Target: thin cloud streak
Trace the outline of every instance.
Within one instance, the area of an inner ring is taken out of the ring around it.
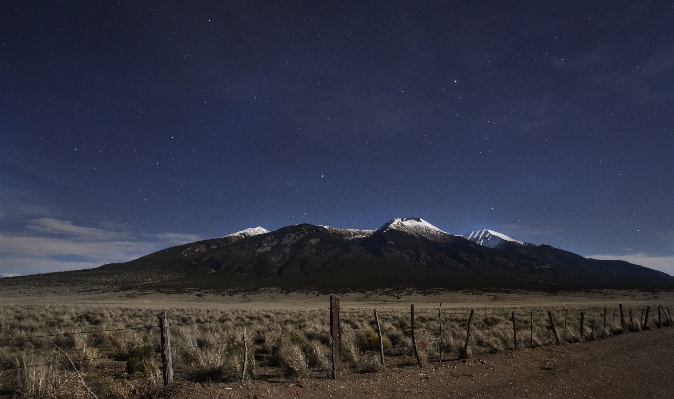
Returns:
[[[51,218],[42,218],[32,220],[28,226],[30,229],[39,233],[53,235],[66,235],[72,238],[83,239],[88,241],[93,240],[117,240],[121,238],[130,238],[129,236],[119,232],[97,228],[77,226],[68,221],[63,221]]]

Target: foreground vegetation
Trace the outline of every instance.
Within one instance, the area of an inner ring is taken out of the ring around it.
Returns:
[[[89,388],[101,398],[122,398],[150,396],[161,388],[158,324],[156,310],[150,308],[40,305],[4,305],[0,309],[0,394],[11,394],[20,397],[85,397]],[[332,374],[328,309],[295,311],[269,310],[222,310],[193,308],[169,310],[175,379],[202,382],[231,382],[246,378],[278,379],[327,378]],[[622,330],[618,309],[614,306],[607,309],[604,328],[604,307],[562,308],[477,309],[474,315],[468,357],[515,349],[511,311],[516,311],[517,347],[548,345],[556,342],[547,313],[551,309],[561,342],[574,342],[602,338],[632,330],[640,331],[645,317],[642,307],[624,308],[626,330]],[[423,363],[460,358],[465,343],[469,310],[443,307],[440,320],[437,306],[417,307],[415,320],[417,347]],[[371,309],[343,309],[341,315],[344,365],[352,373],[375,372],[382,368],[379,357],[379,338]],[[415,366],[409,307],[378,310],[381,325],[386,367]],[[251,359],[246,370],[242,370],[244,349],[243,340],[244,329]],[[657,325],[657,307],[653,304],[648,323],[651,328]],[[580,311],[584,312],[584,329],[581,338]],[[669,319],[663,314],[663,324]]]

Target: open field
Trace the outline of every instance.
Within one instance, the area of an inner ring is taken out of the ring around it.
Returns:
[[[243,332],[245,327],[250,360],[245,371],[246,380],[286,382],[325,380],[331,373],[331,365],[328,296],[311,293],[282,293],[270,290],[253,295],[180,295],[83,292],[78,288],[42,290],[13,287],[0,291],[0,394],[24,397],[84,397],[87,391],[64,354],[68,354],[89,388],[100,397],[137,397],[157,394],[162,391],[160,371],[158,311],[167,311],[170,323],[175,379],[179,383],[232,383],[240,380],[243,370]],[[379,311],[387,370],[405,370],[416,365],[411,335],[409,306],[416,305],[416,338],[421,361],[428,368],[441,358],[454,362],[462,355],[470,309],[475,310],[469,356],[473,358],[511,351],[515,346],[511,313],[516,312],[517,344],[519,348],[546,347],[555,343],[547,312],[551,310],[562,342],[571,343],[600,340],[631,330],[639,331],[644,321],[644,309],[650,305],[649,325],[654,328],[658,321],[657,306],[674,307],[673,292],[615,291],[568,293],[485,292],[407,292],[353,293],[341,296],[342,355],[347,375],[382,372],[384,368],[379,362],[378,336],[373,317],[374,308]],[[624,306],[626,329],[621,328],[618,303]],[[580,311],[584,313],[583,337],[580,331]],[[661,315],[664,325],[668,315]],[[444,327],[440,336],[440,319]]]
[[[0,287],[0,299],[3,304],[41,305],[58,303],[66,305],[129,306],[141,306],[154,309],[185,308],[195,307],[213,309],[267,309],[298,310],[327,308],[329,301],[329,295],[312,292],[285,292],[273,289],[262,290],[254,294],[227,293],[219,294],[197,292],[190,294],[167,294],[151,292],[122,291],[118,292],[81,286],[30,287],[9,285]],[[477,290],[451,291],[382,290],[374,292],[355,292],[339,295],[343,305],[347,307],[382,308],[408,307],[410,303],[433,307],[443,303],[451,307],[470,309],[476,307],[496,307],[513,308],[549,305],[556,306],[601,306],[616,305],[620,303],[641,306],[659,302],[674,302],[674,291],[634,290],[595,290],[564,292],[536,292],[512,290],[504,291],[481,291]]]

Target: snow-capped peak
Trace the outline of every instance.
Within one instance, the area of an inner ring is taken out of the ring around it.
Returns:
[[[529,246],[533,244],[531,244],[516,240],[504,234],[492,230],[486,229],[481,230],[477,230],[463,236],[463,237],[480,245],[491,248],[497,248],[501,247],[504,243],[509,242],[516,243],[516,244]]]
[[[388,222],[379,228],[378,231],[385,231],[391,229],[406,232],[406,233],[424,237],[435,240],[443,239],[451,235],[434,226],[421,218],[409,217],[411,218],[397,218]]]
[[[270,233],[267,229],[259,226],[254,228],[250,228],[237,232],[228,235],[224,237],[227,237],[244,238],[262,234]]]

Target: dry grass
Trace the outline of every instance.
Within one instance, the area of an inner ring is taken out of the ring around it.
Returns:
[[[85,396],[84,388],[69,364],[55,349],[55,344],[68,353],[90,388],[101,397],[124,398],[147,396],[161,388],[157,310],[152,307],[126,307],[57,305],[0,305],[0,393],[11,393],[18,397],[52,398]],[[249,353],[248,378],[284,378],[297,379],[329,376],[331,369],[330,338],[327,309],[295,311],[248,309],[236,310],[186,308],[169,311],[175,378],[203,382],[238,381],[243,370],[243,329],[246,328]],[[485,307],[475,310],[469,355],[511,350],[515,347],[511,314],[514,308],[517,316],[518,347],[555,344],[547,312],[552,309],[554,323],[563,342],[598,339],[625,332],[620,326],[620,318],[615,306],[609,307],[604,328],[603,307],[580,306],[519,308]],[[465,343],[469,310],[462,307],[452,308],[442,307],[442,338],[439,333],[438,309],[427,306],[417,310],[415,318],[417,346],[423,364],[438,361],[441,338],[444,359],[458,359]],[[379,362],[379,338],[371,309],[348,309],[342,305],[343,355],[345,367],[353,373],[376,372],[382,368]],[[408,307],[378,308],[387,367],[415,365]],[[643,323],[642,306],[625,307],[626,330],[637,331]],[[654,328],[657,321],[657,307],[652,305],[649,322]],[[580,331],[580,310],[585,314],[584,332]]]

